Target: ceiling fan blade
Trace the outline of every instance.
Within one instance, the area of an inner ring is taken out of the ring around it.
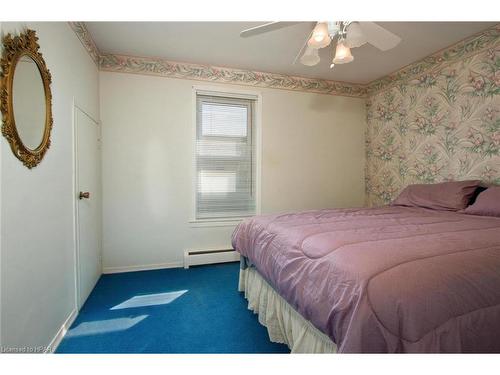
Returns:
[[[391,49],[398,45],[402,39],[398,36],[389,31],[384,28],[373,22],[359,22],[359,25],[363,33],[366,37],[368,42],[377,48],[383,51],[386,51]]]
[[[314,29],[313,27],[301,47],[298,53],[295,57],[292,63],[294,66],[298,60],[302,54],[302,53],[306,47],[307,49],[307,43],[309,39],[310,39]]]
[[[277,22],[272,22],[261,25],[251,28],[244,30],[240,33],[240,37],[244,38],[253,36],[272,31],[291,26],[292,26],[301,22],[284,22],[281,21]]]

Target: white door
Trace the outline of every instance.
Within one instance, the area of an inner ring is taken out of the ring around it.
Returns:
[[[76,168],[77,232],[76,287],[78,309],[82,306],[94,287],[101,273],[101,206],[100,171],[100,160],[99,127],[97,123],[84,112],[75,106],[76,163]]]

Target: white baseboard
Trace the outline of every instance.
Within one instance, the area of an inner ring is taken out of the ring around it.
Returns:
[[[202,265],[218,263],[233,262],[240,260],[240,254],[232,249],[202,249],[200,250],[186,250],[184,253],[184,268],[186,269],[191,266],[198,265]]]
[[[64,337],[77,316],[77,310],[73,309],[67,318],[54,337],[46,348],[44,353],[54,353],[62,340]]]
[[[121,273],[126,272],[144,271],[151,270],[163,269],[172,268],[178,268],[183,267],[183,262],[173,262],[169,263],[164,263],[145,265],[131,266],[109,267],[103,267],[103,274]]]

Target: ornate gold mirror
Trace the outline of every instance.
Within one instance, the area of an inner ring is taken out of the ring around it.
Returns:
[[[15,156],[29,169],[39,164],[50,145],[50,134],[52,126],[51,95],[50,85],[51,81],[51,75],[39,50],[38,39],[33,30],[27,30],[26,33],[13,37],[8,33],[3,39],[3,50],[1,62],[1,81],[2,85],[1,94],[1,109],[3,117],[2,133],[7,139]]]

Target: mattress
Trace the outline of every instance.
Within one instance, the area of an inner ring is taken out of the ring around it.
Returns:
[[[240,223],[233,234],[233,246],[254,265],[267,282],[300,314],[333,341],[341,353],[380,352],[500,352],[500,229],[500,218],[487,217],[410,207],[381,207],[383,208],[321,210],[275,215],[266,215],[250,218]]]

